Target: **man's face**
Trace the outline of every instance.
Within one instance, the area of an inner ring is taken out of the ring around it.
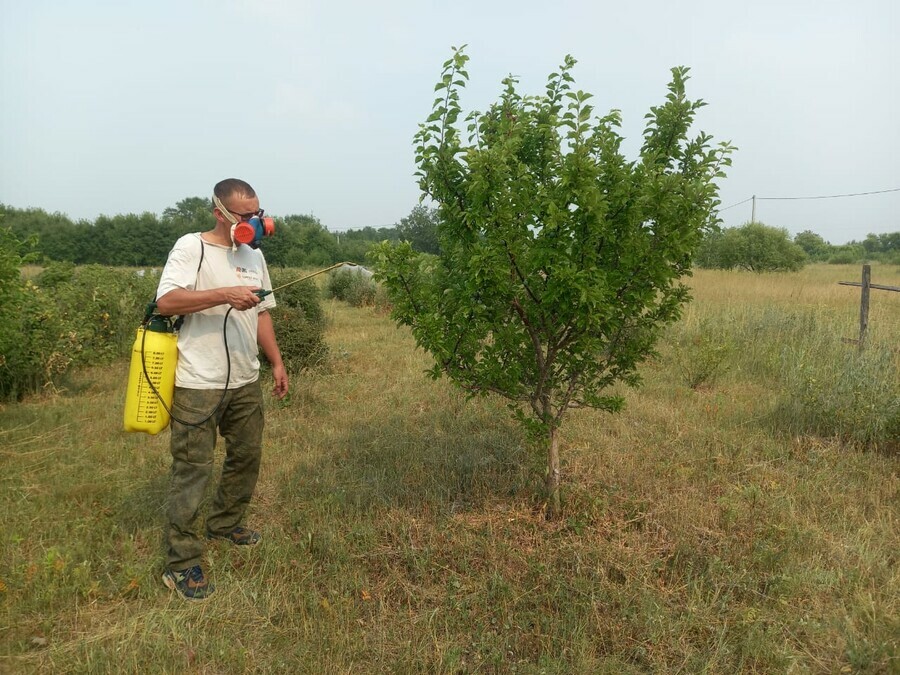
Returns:
[[[238,195],[232,195],[222,200],[222,203],[232,216],[231,220],[217,208],[215,210],[217,219],[230,224],[234,218],[239,221],[247,220],[258,213],[259,209],[259,201],[258,197],[249,197]]]

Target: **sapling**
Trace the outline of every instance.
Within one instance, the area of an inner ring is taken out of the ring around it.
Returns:
[[[394,319],[410,327],[418,345],[434,355],[433,377],[447,376],[473,395],[496,393],[508,399],[514,415],[547,450],[547,515],[552,518],[560,513],[559,430],[568,410],[585,406],[613,412],[622,409],[622,397],[609,391],[613,384],[639,385],[638,365],[649,356],[664,327],[677,319],[690,294],[681,279],[691,271],[692,256],[704,230],[716,224],[717,188],[732,149],[728,143],[713,144],[709,134],[687,135],[697,111],[705,103],[685,98],[688,68],[674,67],[665,102],[650,109],[638,159],[630,162],[622,155],[621,116],[617,109],[597,118],[588,93],[574,89],[572,56],[549,78],[543,95],[522,96],[515,77],[506,77],[501,98],[486,111],[464,115],[458,98],[468,79],[465,51],[458,49],[444,65],[432,112],[415,137],[419,184],[423,192],[439,209],[440,256],[418,255],[409,244],[383,244],[373,251],[379,274],[392,299]]]

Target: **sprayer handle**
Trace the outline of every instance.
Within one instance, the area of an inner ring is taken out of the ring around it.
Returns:
[[[262,300],[273,292],[272,290],[268,290],[260,289],[255,291],[254,290],[254,294]]]

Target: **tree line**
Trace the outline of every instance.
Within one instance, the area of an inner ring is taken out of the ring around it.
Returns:
[[[61,213],[51,213],[39,208],[20,209],[0,204],[0,226],[13,229],[21,243],[18,253],[40,262],[53,261],[114,266],[162,266],[175,239],[187,233],[212,229],[215,223],[209,198],[189,197],[164,210],[160,216],[150,212],[99,217],[93,221],[84,220],[74,221]],[[900,232],[867,235],[865,239],[835,246],[809,229],[790,237],[787,230],[758,223],[747,223],[739,227],[717,229],[706,233],[695,255],[695,265],[706,268],[741,269],[758,272],[795,270],[810,262],[846,264],[874,261],[900,265]],[[368,252],[375,243],[409,241],[415,251],[437,254],[441,251],[438,236],[438,210],[417,204],[407,215],[391,226],[331,232],[314,216],[305,214],[276,217],[276,234],[262,243],[269,265],[279,267],[323,266],[345,261],[364,264]]]
[[[64,214],[48,212],[39,208],[22,209],[0,204],[0,225],[13,231],[20,243],[18,254],[40,262],[70,262],[78,265],[97,264],[111,266],[162,267],[175,240],[184,234],[212,229],[215,225],[210,199],[201,197],[189,197],[164,210],[160,216],[150,212],[97,217],[94,221],[84,220],[74,221]],[[345,261],[364,263],[369,249],[375,242],[408,240],[421,252],[437,253],[436,211],[420,205],[394,225],[376,228],[371,226],[332,234],[315,216],[305,214],[276,217],[276,233],[262,244],[269,266],[296,267],[327,265]]]

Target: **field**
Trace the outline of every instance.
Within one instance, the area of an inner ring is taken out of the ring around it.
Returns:
[[[542,497],[544,456],[530,447],[499,399],[466,400],[449,382],[424,379],[428,358],[382,311],[327,301],[331,357],[326,367],[294,376],[288,401],[268,404],[265,464],[247,523],[263,532],[262,545],[242,551],[220,542],[209,547],[205,566],[220,590],[206,603],[189,604],[171,595],[160,583],[162,523],[168,476],[168,436],[130,435],[120,431],[127,364],[79,372],[57,393],[0,408],[0,607],[0,672],[619,673],[670,672],[900,672],[900,465],[896,433],[900,432],[900,293],[873,291],[869,345],[862,357],[840,338],[857,336],[859,291],[835,283],[859,278],[859,267],[820,265],[793,274],[759,275],[705,271],[693,277],[695,301],[643,368],[644,387],[626,391],[627,407],[620,415],[574,411],[562,428],[563,518],[546,522]],[[897,267],[875,266],[872,282],[900,286]]]

